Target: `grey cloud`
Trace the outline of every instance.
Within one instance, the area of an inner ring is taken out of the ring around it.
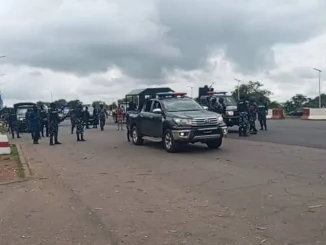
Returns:
[[[33,71],[29,73],[31,76],[43,76],[43,74],[41,72],[37,71]]]
[[[11,11],[1,18],[7,21],[0,23],[2,34],[0,45],[10,56],[7,62],[27,65],[78,74],[82,76],[106,70],[109,66],[118,66],[130,77],[138,81],[146,78],[146,83],[163,82],[160,78],[165,70],[182,69],[189,70],[204,67],[208,56],[222,49],[227,60],[231,61],[236,70],[244,73],[263,72],[274,67],[274,54],[272,48],[276,43],[297,43],[305,41],[321,33],[326,23],[326,16],[322,13],[326,6],[326,1],[302,1],[304,5],[294,1],[267,0],[263,1],[251,0],[224,1],[220,0],[178,0],[132,1],[122,0],[114,3],[107,1],[106,5],[87,0],[83,0],[83,5],[76,1],[63,1],[48,0],[49,9],[43,2],[44,11],[35,10],[31,12],[34,21],[25,23],[20,17],[21,11]],[[14,8],[29,7],[25,4],[18,5]],[[28,16],[28,9],[21,18]],[[16,0],[11,0],[18,3],[23,2]]]

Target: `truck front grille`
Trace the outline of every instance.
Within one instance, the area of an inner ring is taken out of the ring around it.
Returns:
[[[192,125],[195,126],[213,125],[217,125],[218,123],[218,121],[216,117],[212,117],[214,118],[194,118],[192,121]]]

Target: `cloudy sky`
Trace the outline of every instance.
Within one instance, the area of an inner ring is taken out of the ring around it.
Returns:
[[[318,93],[318,82],[317,73],[311,68],[316,67],[326,71],[326,0],[320,0],[189,0],[51,0],[0,0],[0,55],[6,55],[0,62],[0,82],[2,96],[8,106],[18,101],[50,100],[52,92],[53,98],[79,99],[85,102],[96,100],[103,100],[109,103],[133,89],[151,86],[169,86],[176,90],[190,92],[189,86],[194,87],[193,92],[195,96],[200,85],[215,83],[215,90],[231,91],[236,85],[235,77],[246,82],[259,80],[274,93],[272,98],[283,101],[296,93],[304,93],[315,97]],[[326,92],[326,75],[322,75],[322,92]]]

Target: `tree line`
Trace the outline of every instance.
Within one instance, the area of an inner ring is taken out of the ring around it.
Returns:
[[[319,107],[319,95],[314,98],[310,98],[306,96],[301,94],[297,94],[290,98],[290,99],[283,103],[277,101],[273,101],[269,98],[274,94],[269,90],[264,88],[264,86],[261,82],[257,81],[251,81],[247,83],[240,85],[239,90],[240,94],[246,96],[248,99],[251,98],[255,99],[257,101],[261,96],[265,99],[270,109],[277,108],[284,108],[286,112],[294,111],[299,110],[304,107],[317,108]],[[79,100],[74,100],[68,101],[64,99],[60,99],[53,102],[60,108],[64,106],[68,106],[70,108],[76,108],[79,103],[83,102]],[[121,99],[116,102],[111,103],[113,104],[108,104],[102,101],[96,101],[92,102],[92,105],[98,107],[100,103],[103,103],[105,107],[109,110],[113,110],[117,108],[117,105],[125,102],[125,99]],[[236,86],[231,92],[232,97],[237,101],[238,97],[238,87]],[[325,106],[326,104],[326,94],[322,94],[321,99],[322,105]],[[49,106],[50,102],[46,102],[38,101],[37,103],[38,105],[45,104]]]

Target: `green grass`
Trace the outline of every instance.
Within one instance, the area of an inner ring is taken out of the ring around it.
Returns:
[[[25,173],[24,168],[20,160],[19,153],[17,148],[16,145],[12,145],[10,146],[11,148],[11,155],[15,162],[16,162],[17,166],[17,171],[18,169],[17,173],[18,177],[23,178],[25,177]]]

